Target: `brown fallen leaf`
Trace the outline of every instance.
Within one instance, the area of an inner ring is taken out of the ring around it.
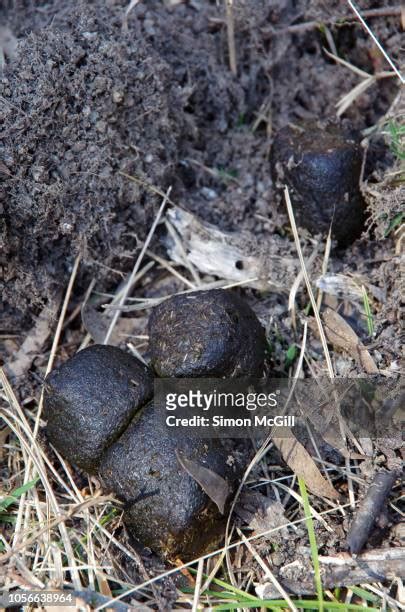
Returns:
[[[91,337],[95,343],[103,343],[108,330],[110,321],[100,313],[87,301],[85,301],[82,306],[81,311],[81,316],[83,325],[86,331]]]
[[[339,499],[339,494],[336,490],[322,475],[311,456],[304,447],[295,437],[291,430],[288,427],[278,428],[278,431],[282,430],[283,437],[278,436],[273,438],[274,443],[281,453],[284,460],[294,473],[298,476],[303,478],[309,490],[314,494],[320,497],[325,497],[329,499]]]
[[[340,314],[330,308],[326,308],[322,314],[324,325],[325,333],[329,341],[346,352],[351,356],[353,356],[368,374],[377,374],[379,371],[372,357],[357,335],[351,327]]]
[[[83,325],[86,331],[91,337],[95,343],[103,343],[107,333],[111,320],[106,317],[87,301],[82,304],[81,315]],[[135,318],[123,318],[117,321],[110,339],[109,344],[113,346],[117,345],[125,339],[129,340],[131,335],[144,334],[147,328],[147,317],[137,317]]]
[[[5,369],[8,375],[12,377],[19,377],[25,374],[29,369],[35,357],[41,353],[43,347],[51,332],[53,320],[56,316],[60,302],[60,296],[56,296],[53,301],[49,304],[40,312],[34,325],[28,333],[26,338],[15,355],[13,360],[5,365]]]
[[[8,436],[10,435],[11,431],[8,426],[3,427],[5,428],[0,429],[0,459],[1,461],[4,457],[5,453],[5,444]]]
[[[274,542],[280,541],[288,537],[288,532],[285,527],[289,522],[284,513],[285,509],[282,504],[273,497],[264,495],[258,491],[253,489],[247,489],[242,492],[235,508],[235,512],[239,518],[241,518],[250,530],[256,535],[274,530],[271,537]]]
[[[99,592],[103,595],[111,599],[113,596],[112,592],[109,585],[108,581],[100,572],[96,571],[96,577],[99,589]]]
[[[224,514],[225,504],[230,492],[230,486],[226,480],[211,470],[187,458],[176,450],[176,455],[179,462],[183,468],[202,488],[210,498],[217,506],[222,515]]]

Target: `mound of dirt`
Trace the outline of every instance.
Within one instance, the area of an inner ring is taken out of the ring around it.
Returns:
[[[138,3],[128,15],[127,28],[122,28],[127,0],[71,0],[62,4],[57,0],[8,0],[0,11],[6,62],[1,81],[0,116],[3,126],[0,153],[0,206],[4,220],[0,238],[4,244],[0,289],[3,299],[2,328],[12,332],[23,329],[66,281],[76,253],[83,250],[83,261],[97,277],[99,289],[116,283],[106,265],[124,271],[132,264],[128,256],[147,232],[160,199],[146,186],[126,179],[118,171],[123,171],[163,190],[172,184],[172,198],[222,229],[248,229],[267,240],[273,232],[282,233],[286,218],[283,203],[278,202],[273,190],[269,162],[274,131],[287,122],[335,115],[337,100],[359,82],[359,76],[325,56],[324,47],[330,48],[331,36],[339,54],[370,73],[386,68],[369,38],[355,21],[342,21],[349,9],[336,3],[277,0],[239,0],[233,4],[237,74],[230,70],[225,5],[212,0],[188,0],[181,3],[158,0]],[[358,130],[374,124],[387,109],[398,88],[393,79],[383,79],[363,94],[344,114]],[[389,51],[399,46],[399,20],[390,17],[373,22],[374,30]],[[325,27],[293,29],[297,22],[324,23]],[[85,288],[86,270],[82,265],[79,287]]]
[[[2,295],[5,307],[5,324],[15,321],[22,325],[37,304],[53,293],[54,287],[68,272],[73,258],[79,249],[87,250],[87,260],[97,259],[108,264],[113,258],[136,244],[136,236],[142,238],[152,218],[156,197],[120,175],[118,171],[148,177],[149,181],[164,188],[176,165],[179,136],[184,126],[169,66],[142,38],[121,32],[121,23],[107,8],[82,6],[69,15],[69,28],[62,30],[49,27],[20,39],[17,55],[3,77],[0,113],[4,138],[0,153],[4,168],[0,203],[5,220],[2,237],[5,243],[4,280]]]

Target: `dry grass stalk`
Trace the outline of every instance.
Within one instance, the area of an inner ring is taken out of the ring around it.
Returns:
[[[120,307],[124,304],[129,292],[133,286],[134,280],[138,272],[144,256],[148,248],[157,226],[160,221],[171,191],[171,186],[167,192],[162,202],[158,212],[149,232],[140,252],[134,266],[131,274],[125,286],[118,304]],[[120,315],[121,312],[118,308],[113,314],[111,322],[104,340],[104,344],[108,344],[115,325]]]
[[[271,582],[275,587],[280,594],[286,601],[290,607],[294,612],[298,612],[297,608],[291,599],[288,594],[274,575],[268,566],[263,560],[258,553],[254,547],[246,538],[242,532],[238,529],[238,533],[243,542],[256,561],[264,571],[265,575]]]
[[[107,602],[99,608],[100,610],[108,607],[108,605],[120,600],[125,597],[137,592],[141,591],[147,587],[159,581],[169,577],[182,570],[194,566],[200,559],[210,559],[219,555],[224,555],[226,551],[232,550],[237,548],[244,544],[244,540],[239,540],[215,550],[189,562],[185,563],[153,577],[142,583],[134,586],[126,592],[119,595]],[[290,521],[285,524],[278,527],[269,529],[263,532],[247,537],[246,540],[250,542],[271,535],[288,527],[292,527],[305,523],[306,517]],[[322,511],[318,515],[320,518],[336,512],[336,507]],[[349,503],[340,506],[340,510],[350,507]],[[202,586],[201,593],[205,590]]]
[[[341,116],[351,105],[361,95],[374,84],[379,80],[396,76],[396,72],[392,71],[383,71],[372,75],[337,56],[333,54],[326,49],[324,49],[325,53],[333,60],[348,68],[357,75],[361,76],[363,80],[359,83],[340,99],[336,104],[337,112],[337,116]]]
[[[327,365],[327,367],[330,378],[334,378],[334,372],[327,344],[327,342],[322,323],[310,282],[301,247],[292,205],[288,188],[286,185],[284,193],[289,217],[295,243],[305,282],[314,314],[318,327]]]
[[[228,43],[229,59],[230,68],[232,72],[236,77],[237,74],[237,64],[236,55],[235,36],[234,27],[233,4],[233,0],[225,0],[226,12],[227,34]]]

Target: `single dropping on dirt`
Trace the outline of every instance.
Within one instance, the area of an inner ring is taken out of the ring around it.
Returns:
[[[307,228],[313,234],[327,234],[332,222],[332,237],[337,241],[339,246],[344,247],[352,243],[361,234],[365,219],[365,206],[360,189],[360,179],[363,156],[358,137],[354,132],[342,127],[333,121],[306,121],[296,126],[289,125],[279,130],[274,141],[272,151],[272,172],[277,186],[281,188],[287,185],[289,189],[297,225]]]
[[[47,435],[49,440],[60,453],[73,464],[91,473],[96,472],[103,452],[116,440],[128,425],[135,414],[153,395],[153,375],[150,369],[133,356],[118,348],[104,345],[94,345],[77,353],[62,365],[51,372],[46,379],[44,389],[44,416],[47,421]]]
[[[228,497],[236,478],[242,476],[236,462],[231,468],[228,453],[219,439],[200,439],[190,436],[189,431],[184,431],[179,427],[168,428],[164,420],[165,407],[150,402],[134,419],[123,435],[105,452],[100,469],[100,475],[106,487],[110,489],[125,502],[124,521],[130,534],[143,545],[149,548],[163,558],[173,560],[179,558],[184,561],[194,558],[214,548],[223,536],[227,513],[222,514],[214,500],[210,498],[201,485],[181,464],[186,458],[196,471],[198,465],[214,473],[226,481]],[[221,482],[219,477],[214,480]]]
[[[250,306],[235,293],[219,289],[194,292],[169,298],[154,308],[149,320],[149,336],[152,365],[159,377],[224,377],[261,376],[264,365],[266,342],[264,330]]]

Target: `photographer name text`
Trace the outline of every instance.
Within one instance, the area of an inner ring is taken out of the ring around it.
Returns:
[[[213,427],[217,428],[260,427],[294,427],[295,423],[295,416],[291,415],[280,415],[272,416],[260,415],[255,415],[251,417],[239,418],[225,417],[221,415],[205,416],[193,416],[188,418],[184,417],[177,417],[173,415],[166,416],[166,425],[169,427],[202,427],[206,428]]]

